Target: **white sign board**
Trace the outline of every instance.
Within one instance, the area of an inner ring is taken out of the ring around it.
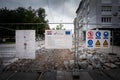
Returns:
[[[72,48],[72,32],[69,30],[46,30],[45,33],[45,48],[48,49],[68,49]]]
[[[86,47],[89,48],[109,48],[110,46],[110,31],[106,30],[88,30],[86,33]]]
[[[35,30],[16,30],[16,57],[20,58],[21,59],[35,59]]]

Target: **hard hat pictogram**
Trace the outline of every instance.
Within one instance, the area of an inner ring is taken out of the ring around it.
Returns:
[[[103,34],[104,35],[104,39],[108,39],[109,34],[106,30]]]

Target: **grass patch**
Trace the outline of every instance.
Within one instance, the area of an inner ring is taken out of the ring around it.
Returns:
[[[0,44],[15,44],[15,42],[0,42]]]

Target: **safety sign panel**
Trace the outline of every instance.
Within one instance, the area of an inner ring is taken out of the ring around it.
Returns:
[[[86,33],[86,47],[89,48],[109,48],[110,44],[110,31],[108,30],[88,30]]]
[[[46,30],[45,33],[45,48],[48,49],[68,49],[72,48],[72,35],[71,30]]]

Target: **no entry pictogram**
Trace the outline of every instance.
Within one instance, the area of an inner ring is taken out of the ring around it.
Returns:
[[[94,33],[93,31],[90,31],[87,33],[88,39],[93,39]]]

